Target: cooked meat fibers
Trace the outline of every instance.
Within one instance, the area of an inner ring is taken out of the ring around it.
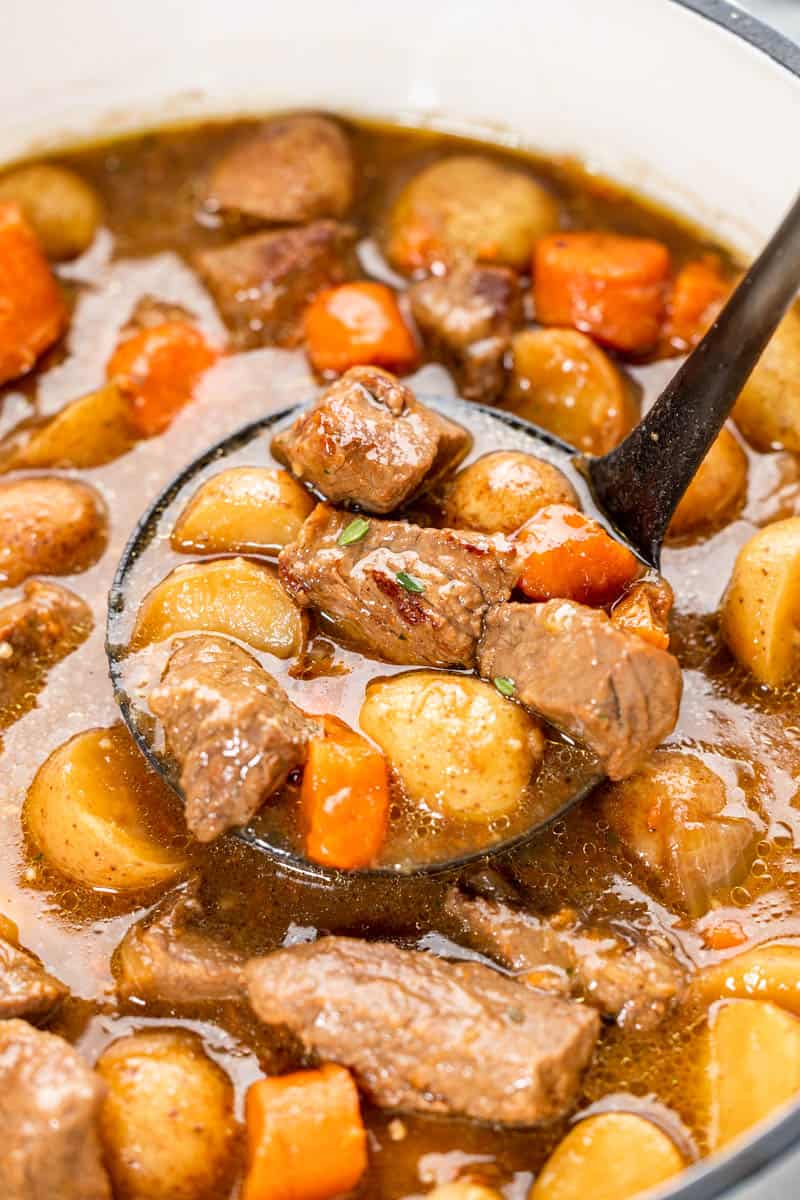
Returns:
[[[35,1029],[25,1021],[11,1020],[0,1023],[0,1128],[3,1132],[3,1151],[0,1157],[0,1196],[8,1200],[110,1200],[111,1191],[102,1160],[96,1122],[106,1087],[64,1039]]]
[[[610,780],[630,776],[648,755],[676,726],[683,682],[679,665],[672,655],[649,644],[636,634],[615,627],[604,612],[568,601],[552,600],[543,604],[506,604],[489,610],[478,652],[478,671],[488,679],[502,677],[512,680],[517,700],[594,751]]]
[[[265,799],[282,785],[290,771],[302,763],[308,739],[318,731],[317,725],[290,702],[284,690],[248,653],[223,637],[196,635],[177,643],[160,684],[150,694],[150,707],[164,725],[168,746],[180,766],[180,779],[186,802],[186,819],[189,829],[202,842],[210,841],[232,827],[243,825],[256,813]]]
[[[314,487],[332,502],[358,505],[368,512],[387,513],[403,504],[418,490],[427,476],[438,474],[463,456],[469,445],[469,436],[464,430],[419,403],[412,392],[389,373],[375,367],[357,367],[350,370],[327,389],[313,408],[299,417],[290,428],[275,436],[272,447],[276,457],[287,463],[294,474]]]
[[[334,936],[311,945],[295,946],[252,961],[247,967],[248,993],[257,1016],[266,1023],[286,1025],[311,1052],[349,1067],[366,1094],[381,1107],[415,1112],[456,1114],[498,1123],[529,1125],[555,1118],[572,1106],[598,1034],[599,1019],[593,1010],[569,1000],[545,995],[477,963],[449,963],[430,954]]]
[[[540,989],[565,994],[573,994],[630,1029],[641,1031],[656,1027],[681,996],[686,979],[665,938],[625,936],[610,928],[586,928],[579,923],[575,913],[568,909],[547,920],[513,908],[504,903],[479,897],[469,898],[455,887],[448,893],[444,911],[454,921],[468,944],[516,974],[535,977],[527,981]]]
[[[469,667],[473,664],[486,608],[509,598],[516,573],[514,554],[498,539],[486,535],[419,527],[405,522],[370,519],[360,539],[341,546],[340,539],[353,518],[321,504],[305,522],[298,540],[284,549],[279,558],[280,579],[299,606],[319,609],[331,619],[342,636],[369,655],[400,664],[446,667]]]
[[[36,957],[13,942],[0,937],[0,1019],[23,1017],[32,1021],[46,1017],[59,1005],[68,993],[67,988],[57,979],[48,973]]]

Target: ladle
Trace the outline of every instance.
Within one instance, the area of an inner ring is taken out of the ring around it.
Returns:
[[[639,424],[618,447],[602,457],[585,459],[547,432],[508,413],[459,400],[419,397],[468,429],[491,428],[498,449],[508,442],[553,463],[571,475],[587,508],[650,567],[659,567],[661,547],[672,515],[732,409],[738,395],[779,322],[795,296],[800,280],[800,195],[781,225],[736,287],[717,319]],[[265,462],[272,433],[295,418],[301,406],[256,421],[218,444],[184,469],[145,512],[123,552],[109,596],[107,647],[111,675],[122,714],[142,751],[176,791],[180,791],[173,764],[157,743],[154,720],[131,693],[126,671],[131,620],[148,585],[147,558],[168,533],[175,515],[201,481],[225,466]],[[595,761],[578,755],[568,774],[532,805],[523,825],[513,825],[491,843],[427,861],[400,861],[357,872],[341,872],[312,863],[295,850],[278,827],[265,827],[260,817],[234,835],[294,870],[323,881],[414,873],[430,875],[462,868],[468,864],[504,853],[523,843],[599,784],[603,777]]]

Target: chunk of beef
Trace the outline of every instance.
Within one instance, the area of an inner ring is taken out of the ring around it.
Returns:
[[[409,287],[409,295],[415,320],[433,351],[441,355],[455,369],[461,394],[467,399],[492,403],[504,392],[505,382],[504,358],[510,347],[511,336],[522,315],[519,283],[515,272],[507,268],[466,263],[441,276],[433,276]]]
[[[283,689],[248,653],[223,637],[196,635],[177,643],[160,683],[150,694],[150,707],[164,725],[168,746],[180,765],[188,828],[201,841],[210,841],[232,827],[244,825],[268,797],[282,785],[290,771],[302,763],[309,738],[318,732],[318,726],[291,703]]]
[[[252,961],[247,967],[248,993],[257,1016],[266,1023],[286,1025],[319,1057],[348,1066],[371,1099],[382,1107],[419,1112],[460,1114],[485,1121],[530,1125],[563,1114],[575,1100],[582,1072],[590,1059],[599,1028],[596,1012],[569,1000],[547,996],[477,963],[449,963],[429,954],[348,938],[330,937],[311,945],[295,946]]]
[[[343,281],[348,273],[347,257],[355,234],[351,228],[331,221],[318,221],[307,226],[246,236],[224,246],[197,252],[194,261],[197,269],[211,291],[223,318],[231,331],[233,348],[241,350],[269,344],[288,346],[296,345],[302,335],[302,318],[305,307],[320,289]]]
[[[0,1021],[0,1127],[3,1149],[0,1159],[0,1195],[6,1200],[110,1200],[111,1190],[103,1164],[96,1123],[106,1087],[64,1039],[35,1029],[23,1020]]]
[[[46,971],[39,959],[11,940],[4,937],[0,939],[0,1019],[23,1017],[34,1021],[46,1017],[58,1007],[68,993],[66,986]]]
[[[349,140],[339,124],[329,118],[312,114],[297,114],[270,120],[253,133],[248,134],[219,160],[212,173],[210,183],[211,200],[221,208],[268,222],[305,222],[321,217],[342,217],[351,206],[355,187],[355,166]]]
[[[684,974],[665,938],[626,936],[614,929],[586,928],[571,909],[546,919],[513,908],[501,902],[480,897],[470,898],[454,887],[448,894],[444,909],[469,945],[515,973],[528,976],[528,982],[540,989],[578,996],[625,1027],[639,1031],[654,1028],[674,1006],[684,990]]]
[[[401,664],[468,667],[472,665],[486,607],[509,597],[516,573],[515,556],[500,539],[480,534],[417,527],[408,523],[371,519],[364,537],[343,547],[338,539],[352,518],[321,504],[305,522],[298,540],[283,549],[279,561],[280,578],[286,589],[300,606],[320,609],[336,624],[341,636],[374,657]]]
[[[144,922],[138,922],[127,931],[115,954],[115,968],[118,993],[122,996],[174,1006],[242,999],[244,995],[244,959],[237,951],[192,926],[204,915],[197,895],[198,881],[191,881],[167,897]]]
[[[622,779],[632,774],[649,752],[673,730],[677,719],[683,680],[677,659],[629,631],[616,628],[604,612],[569,601],[552,600],[542,604],[507,604],[488,611],[478,655],[479,673],[488,678],[506,677],[513,681],[517,699],[593,751],[610,779]]]
[[[58,585],[32,580],[25,585],[22,599],[0,608],[0,728],[8,724],[33,702],[36,692],[42,684],[49,668],[67,656],[85,640],[92,628],[93,622],[91,611],[84,601],[65,588]]]
[[[332,502],[358,505],[372,513],[387,513],[404,503],[417,491],[427,476],[439,474],[466,453],[470,438],[463,429],[418,402],[412,392],[389,373],[375,367],[354,367],[327,389],[316,404],[273,439],[272,450],[300,479],[309,482]]]

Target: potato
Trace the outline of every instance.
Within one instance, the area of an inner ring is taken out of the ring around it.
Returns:
[[[159,776],[149,768],[124,726],[89,730],[70,739],[48,756],[33,780],[24,804],[24,818],[30,837],[51,865],[72,879],[88,887],[125,891],[147,888],[168,883],[185,871],[186,860],[170,843],[182,834],[182,825],[175,812],[175,797]]]
[[[68,404],[44,424],[35,428],[6,465],[13,468],[44,468],[63,467],[85,469],[104,465],[127,453],[139,437],[131,421],[129,405],[116,386],[109,384]]]
[[[755,534],[740,550],[722,603],[721,628],[723,636],[733,654],[761,683],[777,689],[800,675],[800,516],[774,522]]]
[[[669,538],[682,537],[702,529],[718,526],[730,517],[744,497],[747,488],[748,466],[746,454],[729,428],[723,428],[711,447],[673,515],[668,532]]]
[[[513,366],[506,399],[506,406],[520,416],[549,431],[585,453],[602,455],[620,443],[637,421],[637,409],[630,387],[603,351],[587,336],[577,331],[557,329],[538,329],[521,331],[512,340]]]
[[[233,637],[255,648],[285,659],[300,653],[305,639],[305,617],[283,590],[274,568],[241,557],[189,564],[176,568],[144,598],[138,614],[131,641],[132,648],[137,649],[179,633],[203,632],[216,633]]]
[[[0,178],[0,202],[17,202],[32,227],[46,255],[53,260],[71,259],[83,253],[91,244],[102,219],[101,203],[95,191],[75,172],[63,167],[46,164],[32,164],[14,169]]]
[[[426,1200],[503,1200],[498,1191],[479,1183],[464,1179],[438,1186],[428,1193]]]
[[[0,483],[0,586],[15,586],[32,575],[61,575],[77,573],[86,569],[98,559],[105,548],[107,529],[105,505],[97,492],[85,483],[52,477],[36,477]]]
[[[295,539],[305,519],[313,509],[315,500],[286,470],[270,467],[240,467],[224,471],[204,482],[176,521],[171,540],[173,548],[178,551],[202,553],[228,553],[254,551],[264,553],[274,553]]]
[[[800,452],[800,320],[800,310],[795,306],[783,318],[738,399],[733,412],[733,418],[740,432],[753,447],[761,451],[779,447],[795,452]]]
[[[677,1175],[686,1165],[682,1155],[668,1135],[646,1118],[630,1112],[608,1112],[584,1120],[574,1126],[561,1141],[540,1172],[529,1194],[531,1200],[629,1200]]]
[[[743,999],[723,1002],[712,1012],[707,1036],[707,1053],[704,1076],[709,1117],[708,1138],[710,1150],[719,1149],[746,1132],[784,1103],[796,1098],[800,1092],[800,1021],[783,1010],[769,1003]]]
[[[697,974],[692,983],[691,993],[707,1002],[725,998],[754,999],[768,1001],[787,1010],[800,1018],[800,944],[770,944],[752,948],[722,962],[711,965]]]
[[[383,749],[411,801],[451,816],[476,821],[489,821],[517,807],[528,783],[541,763],[545,741],[538,725],[523,709],[503,697],[492,685],[478,679],[422,669],[370,683],[360,714],[360,727]]]
[[[559,211],[556,199],[526,174],[478,155],[458,155],[435,163],[419,172],[406,186],[395,203],[390,215],[386,250],[389,260],[401,270],[412,271],[431,267],[435,263],[452,264],[460,258],[476,260],[522,268],[528,267],[535,241],[558,227]]]
[[[541,508],[552,503],[566,503],[580,507],[576,492],[566,477],[554,466],[529,454],[511,451],[486,454],[457,473],[446,493],[443,515],[445,525],[450,528],[474,530],[490,533],[510,533],[516,531]]]
[[[160,1029],[142,1031],[113,1042],[101,1055],[95,1067],[109,1089],[100,1112],[100,1130],[107,1165],[117,1200],[214,1200],[228,1193],[234,1160],[237,1129],[233,1114],[233,1088],[225,1072],[206,1055],[199,1037],[185,1030]]]

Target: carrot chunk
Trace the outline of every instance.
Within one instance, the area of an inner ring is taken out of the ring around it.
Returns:
[[[730,291],[730,285],[723,276],[719,258],[715,255],[706,255],[699,259],[690,261],[681,268],[676,277],[667,302],[667,317],[664,333],[664,341],[674,351],[685,352],[697,345],[720,311]]]
[[[309,359],[317,371],[343,372],[356,365],[374,365],[386,367],[402,373],[411,370],[418,362],[418,349],[413,335],[402,315],[393,291],[381,283],[359,282],[342,285],[319,293],[306,311],[305,332]]]
[[[366,866],[375,858],[385,839],[390,799],[388,769],[384,756],[364,738],[335,717],[325,716],[323,720],[326,735],[311,740],[301,788],[301,806],[307,827],[306,852],[313,861],[343,869],[356,869]]]
[[[339,1065],[327,1064],[321,1068],[261,1080],[250,1086],[246,1098],[246,1118],[249,1165],[241,1200],[325,1200],[352,1191],[367,1168],[366,1135],[360,1112],[357,1089],[349,1072]]]
[[[517,585],[533,600],[544,601],[555,598],[570,599],[581,603],[604,606],[614,601],[629,583],[641,573],[641,565],[632,553],[608,534],[599,524],[570,505],[552,504],[543,508],[521,528],[515,539],[525,560]]]
[[[607,233],[577,232],[555,234],[539,240],[534,252],[534,297],[537,320],[544,325],[571,326],[618,350],[634,354],[645,353],[657,344],[665,311],[665,297],[671,259],[667,247],[656,241]]]
[[[141,436],[150,437],[163,432],[182,408],[190,402],[201,375],[220,358],[220,351],[209,344],[199,330],[185,320],[171,320],[142,330],[120,343],[107,366],[107,379],[116,384],[130,404],[133,422]]]
[[[747,942],[747,936],[739,922],[732,920],[718,922],[707,927],[703,932],[702,936],[704,946],[709,949],[719,951],[735,948]]]
[[[67,324],[67,309],[55,278],[32,229],[25,219],[18,205],[3,202],[0,206],[0,384],[28,372],[41,354],[57,341]]]
[[[670,639],[665,623],[656,610],[652,599],[646,587],[638,586],[616,604],[611,614],[611,619],[617,627],[631,631],[659,649],[668,649]]]

